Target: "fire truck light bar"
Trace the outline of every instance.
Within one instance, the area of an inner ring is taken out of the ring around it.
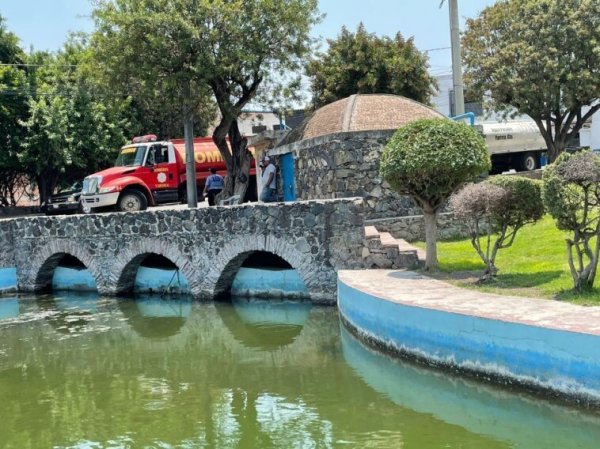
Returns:
[[[157,136],[153,134],[150,134],[142,136],[137,136],[132,139],[132,143],[134,143],[155,142],[157,140]]]

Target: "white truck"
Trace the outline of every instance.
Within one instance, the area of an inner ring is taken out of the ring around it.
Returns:
[[[518,171],[528,171],[540,168],[546,156],[547,146],[535,122],[529,121],[515,121],[513,122],[498,122],[482,123],[474,126],[481,132],[485,139],[487,147],[492,159],[493,171],[500,171],[510,169],[514,169]]]

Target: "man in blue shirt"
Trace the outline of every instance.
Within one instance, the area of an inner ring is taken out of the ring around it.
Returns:
[[[214,168],[210,168],[211,175],[207,177],[204,190],[204,195],[208,194],[208,200],[209,206],[215,206],[215,196],[223,190],[224,186],[224,179],[221,175],[217,174],[217,170]]]

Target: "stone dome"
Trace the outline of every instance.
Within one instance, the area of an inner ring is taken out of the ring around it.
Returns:
[[[329,104],[317,110],[299,127],[291,131],[278,146],[286,145],[295,142],[335,133],[364,131],[387,130],[394,130],[421,118],[445,118],[444,115],[429,107],[413,100],[401,96],[384,94],[356,94]]]

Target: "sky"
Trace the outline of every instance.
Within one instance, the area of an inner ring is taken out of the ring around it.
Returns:
[[[440,9],[440,0],[320,0],[319,9],[326,15],[322,22],[313,29],[314,37],[325,39],[336,37],[343,25],[354,31],[359,23],[363,22],[367,30],[381,36],[393,36],[400,31],[404,37],[414,36],[417,47],[422,51],[429,50],[430,72],[434,75],[451,73],[450,33],[447,1]],[[7,28],[19,36],[23,48],[28,50],[32,47],[38,50],[59,50],[70,31],[93,31],[94,24],[90,17],[92,5],[90,0],[0,0],[0,15],[5,16]],[[466,17],[476,17],[481,10],[487,6],[493,4],[497,0],[459,0],[459,12],[462,30]]]

